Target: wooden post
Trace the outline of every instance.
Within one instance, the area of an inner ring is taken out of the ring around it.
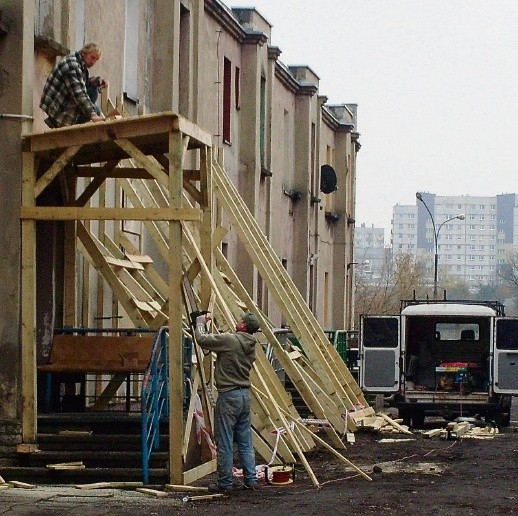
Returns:
[[[36,329],[36,221],[28,219],[21,222],[21,290],[22,294],[21,299],[21,370],[22,376],[21,380],[22,396],[22,438],[24,443],[36,443]],[[34,154],[30,152],[23,152],[22,157],[22,206],[34,206],[35,164]]]
[[[168,345],[169,367],[169,463],[170,481],[174,484],[184,484],[182,448],[184,428],[183,421],[183,377],[182,314],[181,292],[182,274],[182,225],[180,220],[171,220],[169,224],[169,287],[169,340]],[[172,131],[169,135],[169,200],[171,208],[180,208],[182,204],[183,177],[183,141],[181,131]]]
[[[212,170],[210,149],[204,145],[200,150],[200,186],[203,218],[200,227],[200,250],[204,261],[211,275],[213,268],[213,243],[212,200]],[[205,275],[201,275],[201,289],[200,296],[202,309],[208,309],[212,290],[210,283]]]

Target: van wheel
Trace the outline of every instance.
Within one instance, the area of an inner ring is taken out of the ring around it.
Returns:
[[[413,428],[423,428],[424,426],[425,419],[425,415],[424,411],[417,411],[412,414],[412,424]]]
[[[398,416],[399,414],[399,418],[403,420],[402,424],[407,426],[410,427],[411,425],[411,413],[409,410],[405,409],[399,409]]]
[[[510,411],[508,412],[502,412],[496,415],[495,420],[498,426],[501,427],[509,427],[511,422]]]

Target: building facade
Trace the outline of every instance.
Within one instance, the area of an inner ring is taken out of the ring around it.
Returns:
[[[0,352],[4,358],[0,365],[0,418],[6,435],[18,435],[20,369],[19,365],[20,249],[19,201],[22,161],[20,134],[47,131],[38,103],[44,81],[57,59],[91,41],[99,43],[103,57],[90,72],[108,79],[112,95],[129,114],[171,111],[184,116],[212,135],[214,151],[322,326],[347,329],[352,307],[351,280],[347,274],[347,264],[353,261],[353,233],[355,209],[356,152],[360,149],[356,104],[327,105],[327,99],[319,93],[319,78],[309,66],[288,66],[280,60],[281,50],[272,44],[271,26],[263,15],[252,8],[232,9],[218,0],[33,0],[4,0],[1,4],[0,56],[2,69],[1,108],[3,128],[0,162],[3,225],[0,278],[4,286],[0,295],[2,336],[0,342]],[[62,256],[55,256],[53,242],[61,236],[58,224],[44,223],[38,229],[40,242],[48,242],[41,257],[38,277],[37,336],[38,348],[48,345],[54,328],[62,325],[63,301],[54,295],[55,283],[61,280]],[[284,324],[279,310],[230,226],[220,247],[254,299],[276,325]],[[125,226],[138,241],[142,252],[153,254],[153,249],[141,227]],[[98,308],[99,318],[112,316],[113,304],[106,298]],[[113,187],[107,184],[105,196],[120,195]],[[95,326],[94,320],[77,320],[77,325]],[[321,170],[332,171],[323,182]],[[228,226],[222,214],[217,223]],[[88,302],[98,304],[102,294]],[[10,447],[9,436],[1,442]]]
[[[506,262],[506,253],[518,248],[516,224],[518,209],[518,196],[514,194],[503,194],[495,196],[443,196],[422,192],[423,203],[416,198],[416,205],[397,205],[393,208],[392,231],[391,239],[393,253],[408,253],[425,259],[428,265],[427,269],[433,274],[436,242],[439,269],[445,273],[462,281],[471,287],[493,284],[498,281],[498,271]]]
[[[368,227],[363,223],[359,226],[355,227],[354,244],[354,260],[355,272],[367,281],[375,281],[380,278],[381,274],[387,264],[387,249],[385,246],[385,229],[372,226]]]

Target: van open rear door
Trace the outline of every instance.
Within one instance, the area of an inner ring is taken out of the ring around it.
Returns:
[[[360,323],[360,387],[368,392],[394,392],[399,389],[400,367],[399,361],[400,353],[400,316],[362,316]]]
[[[518,318],[504,317],[506,318],[496,318],[495,325],[495,334],[493,356],[493,389],[495,393],[504,394],[511,394],[518,395]]]

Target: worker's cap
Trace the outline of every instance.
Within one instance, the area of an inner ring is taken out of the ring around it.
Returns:
[[[253,314],[249,312],[248,312],[243,315],[242,320],[246,325],[249,332],[253,334],[257,332],[260,328],[260,324],[258,318]]]

